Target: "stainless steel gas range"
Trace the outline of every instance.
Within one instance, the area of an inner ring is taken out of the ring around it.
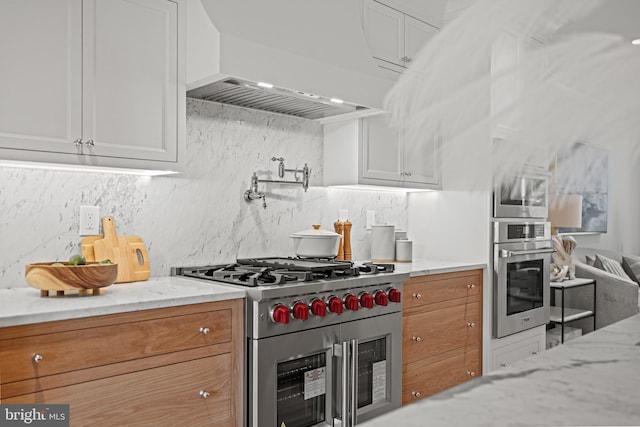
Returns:
[[[224,266],[182,267],[172,269],[173,274],[221,282],[235,286],[242,286],[247,294],[247,331],[248,424],[253,427],[262,426],[292,427],[299,426],[352,426],[401,406],[401,338],[402,284],[409,275],[394,272],[393,264],[357,264],[341,261],[287,258],[259,258],[255,259],[238,259],[236,263]]]

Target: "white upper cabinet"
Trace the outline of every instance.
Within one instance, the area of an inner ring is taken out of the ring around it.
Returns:
[[[397,71],[401,71],[409,66],[424,44],[438,32],[438,28],[409,15],[397,9],[378,2],[374,0],[364,0],[363,11],[363,28],[372,55],[381,67]]]
[[[185,125],[184,54],[183,43],[185,7],[181,0],[11,0],[0,3],[0,19],[13,24],[0,26],[0,51],[7,65],[0,72],[0,90],[6,95],[0,103],[2,113],[0,119],[0,159],[97,166],[180,171],[185,140]],[[7,40],[19,40],[12,47]]]
[[[440,152],[440,141],[438,135],[415,139],[407,136],[402,130],[388,123],[387,115],[377,115],[349,122],[343,122],[324,125],[324,184],[328,186],[343,186],[347,185],[396,187],[407,189],[441,189]]]
[[[74,140],[81,137],[82,66],[81,59],[82,42],[81,37],[81,0],[2,0],[0,4],[0,57],[3,63],[0,69],[0,147],[8,149],[28,149],[66,153],[75,153]]]

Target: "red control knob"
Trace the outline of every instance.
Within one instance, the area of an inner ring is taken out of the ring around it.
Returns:
[[[303,321],[308,319],[309,313],[309,309],[308,305],[302,302],[296,302],[293,306],[293,317],[297,319],[303,320]]]
[[[334,296],[330,297],[328,304],[329,306],[329,311],[333,312],[334,313],[339,314],[343,313],[344,307],[343,309],[343,301],[339,298]]]
[[[271,317],[273,321],[277,323],[288,324],[290,317],[290,312],[289,308],[281,304],[279,304],[272,308],[271,313]]]
[[[379,306],[387,306],[389,301],[389,297],[388,296],[385,292],[381,291],[376,291],[374,298],[375,298],[375,304]]]
[[[373,308],[374,304],[374,297],[370,294],[366,292],[364,292],[360,294],[360,303],[362,307],[370,309]]]
[[[349,294],[345,296],[344,300],[344,304],[347,310],[357,311],[359,308],[359,299],[355,295]]]
[[[322,317],[326,316],[327,305],[326,304],[323,300],[319,299],[314,299],[311,303],[310,308],[311,312],[313,315]]]
[[[390,288],[388,291],[389,301],[396,303],[400,303],[401,301],[401,293],[398,289],[394,288]]]

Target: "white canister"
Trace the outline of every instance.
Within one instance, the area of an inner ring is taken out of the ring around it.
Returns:
[[[396,262],[412,262],[412,241],[408,240],[396,240],[395,245],[395,252]]]
[[[394,262],[395,258],[395,226],[391,225],[372,225],[371,230],[371,260],[374,262]]]

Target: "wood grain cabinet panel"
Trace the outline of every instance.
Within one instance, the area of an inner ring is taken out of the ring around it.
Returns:
[[[403,301],[403,404],[407,404],[482,375],[482,270],[465,271],[422,276],[412,278],[404,284]]]
[[[71,425],[102,426],[125,425],[129,426],[158,425],[174,425],[197,426],[212,425],[221,426],[232,425],[231,395],[230,390],[232,361],[229,353],[217,356],[181,363],[64,387],[56,388],[13,398],[5,399],[3,403],[41,404],[69,404]],[[206,398],[199,393],[209,393]]]
[[[0,328],[0,403],[69,403],[72,426],[95,425],[244,425],[244,299],[231,300],[76,319]]]

